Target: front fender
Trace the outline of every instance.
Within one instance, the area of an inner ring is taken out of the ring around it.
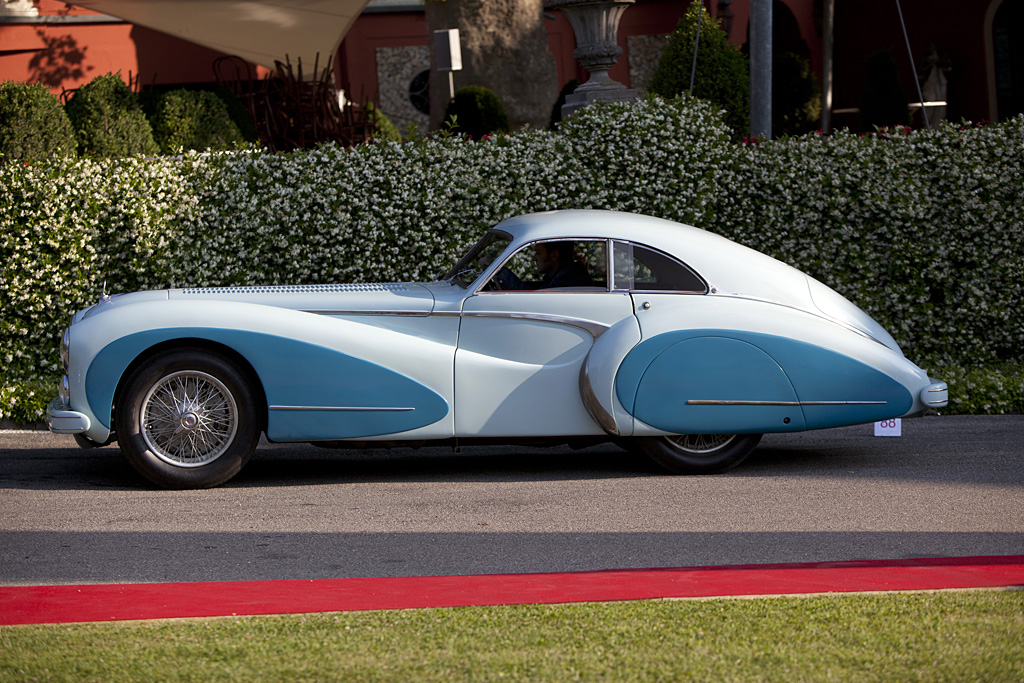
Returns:
[[[118,384],[133,361],[155,345],[175,340],[202,339],[233,349],[253,366],[261,382],[271,409],[268,419],[268,437],[277,440],[313,440],[369,437],[419,429],[414,438],[444,438],[452,435],[452,367],[459,320],[429,316],[392,319],[386,316],[356,316],[351,319],[238,302],[196,302],[164,300],[122,306],[76,323],[72,329],[72,405],[82,405],[93,415],[97,433],[111,426],[111,405]]]
[[[167,328],[140,332],[120,338],[103,348],[91,364],[86,376],[86,393],[92,412],[110,429],[111,407],[118,382],[131,361],[150,348],[173,340],[201,340],[213,342],[234,350],[250,363],[262,384],[268,403],[267,436],[272,441],[296,441],[359,438],[402,432],[423,427],[438,421],[449,413],[449,404],[438,393],[406,376],[379,365],[336,350],[294,339],[246,330],[201,328]]]

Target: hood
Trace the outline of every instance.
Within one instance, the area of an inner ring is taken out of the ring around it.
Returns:
[[[89,318],[106,310],[125,305],[149,301],[168,300],[168,290],[148,290],[137,292],[102,296],[96,304],[78,311],[73,317],[73,324],[85,318]]]
[[[361,313],[394,313],[412,315],[427,315],[433,310],[434,298],[424,285],[413,283],[370,283],[372,284],[269,286],[210,287],[169,290],[167,295],[170,299],[231,301],[326,314]]]

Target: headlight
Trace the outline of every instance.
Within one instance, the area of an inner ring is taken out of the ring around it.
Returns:
[[[70,328],[65,328],[62,338],[60,350],[61,359],[65,371],[67,372],[69,368],[69,354],[70,332]]]

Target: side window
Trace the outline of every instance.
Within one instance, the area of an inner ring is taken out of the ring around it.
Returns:
[[[520,290],[526,291],[554,289],[561,290],[581,290],[590,291],[607,290],[607,244],[605,240],[572,240],[568,241],[543,241],[526,245],[509,258],[485,286],[484,291]]]
[[[583,265],[592,282],[592,286],[607,289],[608,266],[607,259],[607,243],[603,240],[582,240],[575,243],[575,259]]]
[[[643,246],[615,241],[613,249],[614,289],[621,290],[625,289],[639,291],[667,291],[697,293],[704,293],[707,288],[703,280],[686,265],[662,253]]]

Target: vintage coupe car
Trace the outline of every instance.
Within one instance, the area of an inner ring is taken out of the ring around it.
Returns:
[[[607,438],[644,452],[673,472],[708,473],[724,471],[745,459],[765,432],[794,432],[913,416],[947,404],[947,388],[906,359],[892,337],[865,313],[831,289],[789,266],[706,231],[651,217],[604,211],[558,211],[512,218],[493,228],[439,281],[427,283],[189,288],[105,296],[95,305],[76,314],[63,336],[62,355],[67,373],[46,418],[52,432],[73,434],[82,447],[116,441],[133,466],[152,481],[169,488],[214,487],[235,475],[252,456],[262,432],[271,442],[315,442],[323,445],[466,444],[477,440],[583,442]],[[556,256],[580,278],[559,281],[549,263]]]

